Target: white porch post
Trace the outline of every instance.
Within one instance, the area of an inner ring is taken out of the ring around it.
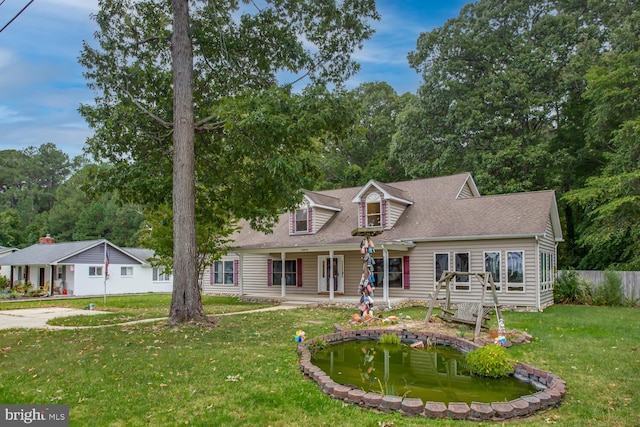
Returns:
[[[335,282],[334,278],[333,261],[334,253],[332,249],[331,248],[329,255],[329,285],[330,289],[329,293],[330,297],[330,301],[334,299],[334,290]]]
[[[238,270],[237,275],[238,273],[239,291],[239,296],[243,296],[244,295],[243,282],[243,259],[244,257],[242,252],[240,252],[239,255]]]
[[[286,256],[285,252],[281,252],[281,263],[282,267],[281,272],[281,296],[284,297],[286,296],[286,289],[285,264],[285,260]]]
[[[53,278],[53,266],[48,264],[49,287],[49,295],[52,296],[53,296],[54,281]]]
[[[383,252],[383,268],[384,272],[383,274],[384,278],[383,283],[383,299],[386,303],[390,309],[389,292],[389,254],[388,249],[382,246]]]

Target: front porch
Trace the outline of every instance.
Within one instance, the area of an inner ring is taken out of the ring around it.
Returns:
[[[244,294],[238,297],[243,301],[258,302],[277,302],[283,304],[292,304],[308,306],[333,306],[341,308],[352,308],[358,311],[361,304],[359,296],[334,295],[333,300],[327,295],[287,295],[283,297],[268,296],[263,294]],[[413,300],[406,298],[389,298],[385,300],[381,297],[374,297],[376,307],[378,311],[385,309],[392,309],[415,304],[420,304],[427,307],[427,300]]]

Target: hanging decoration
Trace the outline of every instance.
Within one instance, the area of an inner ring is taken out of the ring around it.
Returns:
[[[362,256],[362,274],[360,282],[359,291],[361,296],[360,301],[360,317],[365,321],[373,319],[373,314],[375,282],[374,268],[375,262],[373,255],[375,251],[375,246],[373,241],[369,236],[365,236],[360,244],[360,252]]]

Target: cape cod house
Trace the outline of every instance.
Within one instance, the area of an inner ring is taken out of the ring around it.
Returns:
[[[374,258],[375,300],[389,303],[390,298],[429,299],[443,271],[492,272],[501,305],[541,309],[553,304],[553,287],[557,270],[557,246],[563,239],[554,191],[542,191],[486,196],[481,196],[470,173],[386,184],[372,180],[361,187],[314,192],[306,191],[298,209],[281,215],[271,234],[252,231],[246,223],[234,237],[234,250],[213,265],[203,275],[204,292],[283,298],[320,297],[330,300],[343,296],[357,299],[363,266],[360,244],[365,234],[371,236],[375,246]],[[451,302],[480,301],[482,286],[468,276],[459,276],[451,286]]]
[[[11,285],[28,282],[37,289],[42,289],[51,295],[58,294],[78,295],[83,296],[109,294],[145,293],[150,292],[172,292],[172,277],[151,266],[147,260],[153,256],[153,251],[147,249],[129,248],[121,248],[104,239],[98,240],[56,243],[51,236],[40,238],[40,243],[28,247],[1,258],[0,264],[9,271]]]

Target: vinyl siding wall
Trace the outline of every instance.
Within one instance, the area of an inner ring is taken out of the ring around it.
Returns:
[[[389,251],[389,258],[410,257],[410,288],[389,288],[389,297],[394,298],[404,298],[426,300],[430,299],[435,287],[435,253],[448,253],[450,262],[449,271],[454,269],[454,253],[470,253],[470,271],[484,272],[484,251],[496,251],[501,253],[501,281],[498,296],[500,305],[536,308],[537,271],[538,265],[536,258],[538,252],[535,239],[526,239],[483,240],[417,243],[416,247],[408,251]],[[267,287],[267,259],[280,260],[280,253],[274,253],[270,255],[245,255],[243,259],[244,269],[244,294],[278,297],[282,294],[279,282]],[[286,260],[301,259],[303,271],[302,277],[303,283],[301,287],[286,286],[286,295],[318,295],[318,256],[329,256],[329,253],[310,252],[312,253],[286,253]],[[344,296],[357,296],[359,283],[362,273],[362,261],[358,246],[351,251],[335,251],[334,256],[344,255]],[[508,291],[506,282],[507,270],[506,252],[522,250],[524,258],[524,291]],[[481,296],[480,282],[475,278],[470,279],[471,290],[451,290],[452,302],[478,301]],[[204,288],[206,292],[231,292],[231,288],[238,289],[239,287],[212,288],[208,285],[209,281],[205,274]],[[376,246],[375,259],[383,259],[383,252],[381,247]],[[382,298],[382,283],[377,283],[376,299]],[[490,293],[485,293],[485,301],[488,305],[493,303]],[[444,296],[443,289],[440,296]]]
[[[313,233],[317,233],[332,217],[336,212],[326,209],[315,207],[311,209],[313,214],[312,217],[312,229]]]
[[[540,253],[548,253],[552,254],[551,276],[548,281],[544,283],[541,281],[544,279],[540,276],[540,305],[542,309],[553,304],[553,289],[557,272],[557,255],[555,237],[550,217],[546,223],[545,235],[539,239],[539,247]],[[538,256],[537,267],[540,272],[542,271],[540,256]]]
[[[387,200],[386,215],[386,219],[387,229],[392,228],[396,222],[403,213],[407,207],[407,206],[398,202],[391,200]]]
[[[455,266],[454,253],[470,253],[470,271],[484,272],[484,251],[499,251],[501,255],[501,284],[498,296],[500,304],[505,305],[536,307],[536,243],[534,239],[506,239],[504,240],[482,240],[420,243],[410,251],[411,285],[410,290],[406,290],[390,288],[390,296],[423,299],[429,298],[435,287],[435,253],[449,253],[449,270],[454,270]],[[524,251],[524,292],[508,291],[506,282],[507,268],[506,253],[510,251]],[[482,289],[477,279],[470,278],[471,290],[452,290],[451,294],[452,302],[479,301]],[[491,302],[490,294],[486,293],[484,301]],[[444,297],[444,289],[440,292]]]

